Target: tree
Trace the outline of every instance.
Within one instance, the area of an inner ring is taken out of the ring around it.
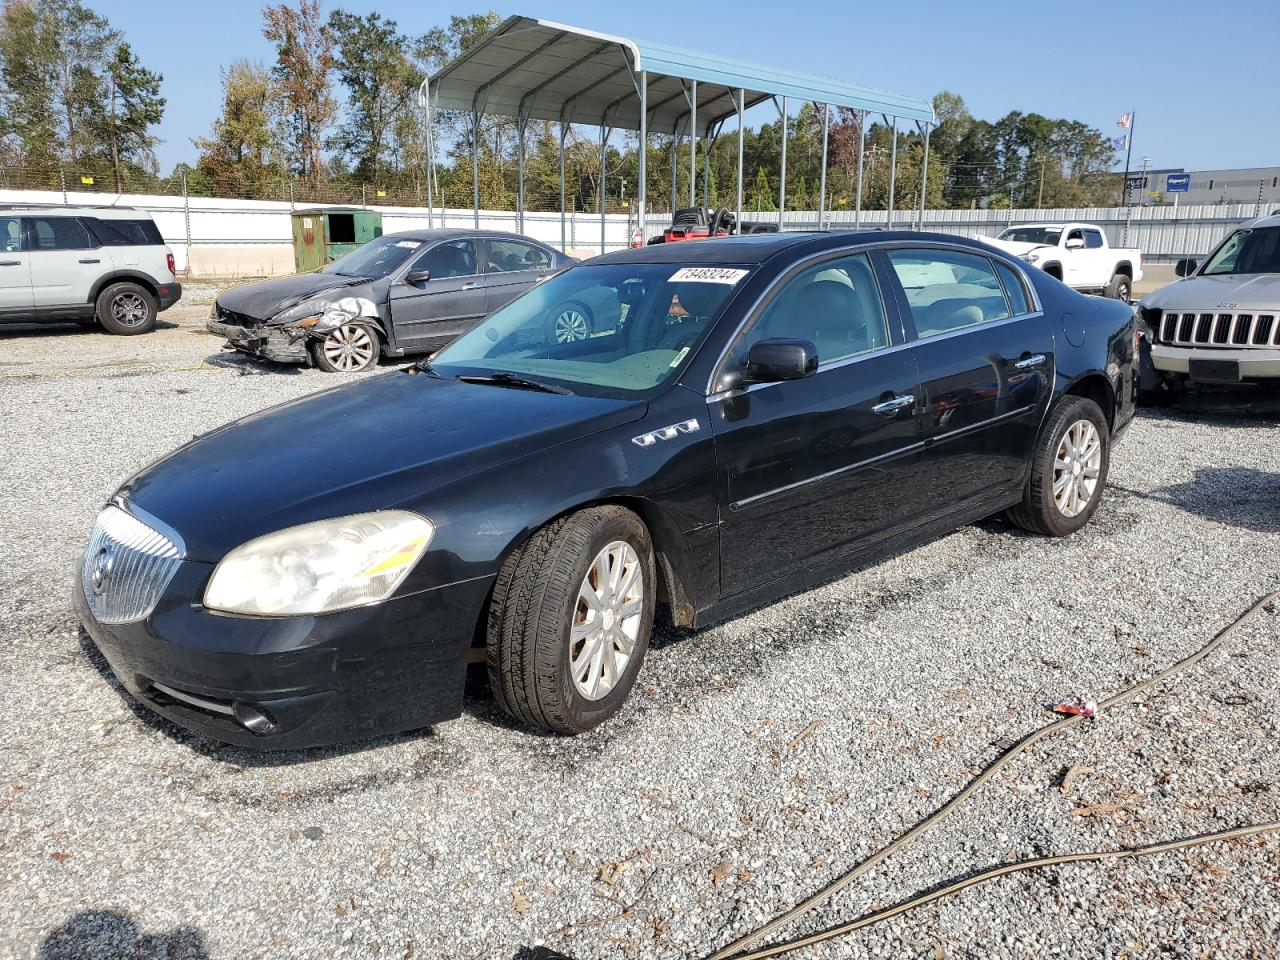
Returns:
[[[194,139],[194,144],[201,152],[196,168],[215,182],[259,186],[282,173],[281,152],[275,137],[277,99],[271,76],[262,66],[240,58],[222,71],[223,100],[222,113],[214,122],[209,137]]]
[[[348,119],[338,137],[338,142],[355,160],[354,168],[357,175],[377,182],[381,177],[391,134],[399,114],[408,108],[420,77],[410,61],[408,39],[399,33],[395,22],[376,13],[360,16],[338,9],[329,16],[328,27],[339,55],[337,73],[346,90]]]
[[[109,154],[118,192],[124,192],[124,172],[126,167],[148,159],[154,167],[154,158],[151,151],[157,141],[148,129],[161,121],[166,100],[158,94],[162,76],[143,67],[126,42],[120,41],[107,64],[104,79],[106,90],[106,109],[90,119],[89,131],[96,143],[104,146]]]
[[[334,41],[330,31],[321,19],[320,0],[299,0],[296,8],[283,3],[264,8],[264,37],[275,44],[277,59],[272,71],[285,107],[285,121],[289,136],[291,162],[296,173],[314,185],[322,178],[324,171],[322,152],[326,133],[336,117],[337,104],[332,92],[331,77],[334,67]]]
[[[54,163],[59,157],[62,143],[56,115],[50,108],[55,98],[55,65],[57,61],[59,40],[56,22],[41,14],[33,4],[25,2],[6,3],[0,18],[0,99],[0,137],[9,142],[18,162],[27,164]]]

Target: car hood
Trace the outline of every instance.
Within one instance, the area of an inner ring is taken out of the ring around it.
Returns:
[[[369,286],[376,282],[367,278],[347,277],[331,273],[313,272],[243,284],[222,292],[217,299],[218,308],[264,321],[303,301],[330,291],[344,291],[344,295],[350,295],[352,286]]]
[[[439,378],[424,373],[397,371],[300,399],[250,416],[195,439],[127,481],[119,495],[174,528],[184,539],[189,559],[214,562],[235,546],[266,533],[310,521],[420,502],[430,490],[534,453],[641,417],[646,402],[543,393]]]
[[[1022,257],[1033,250],[1049,247],[1049,245],[1022,241],[1012,241],[982,236],[978,238],[983,242],[1002,250],[1015,256]]]
[[[1280,274],[1238,274],[1232,275],[1194,276],[1175,281],[1143,299],[1143,306],[1163,310],[1199,310],[1214,309],[1280,311]]]

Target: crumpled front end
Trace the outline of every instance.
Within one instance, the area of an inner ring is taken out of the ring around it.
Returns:
[[[226,340],[225,347],[263,359],[285,363],[310,363],[310,356],[306,346],[307,331],[268,323],[215,306],[215,311],[205,325],[210,332]]]

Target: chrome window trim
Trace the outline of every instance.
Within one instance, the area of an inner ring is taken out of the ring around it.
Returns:
[[[781,282],[812,263],[851,254],[881,250],[930,248],[966,253],[1000,262],[1011,268],[1023,283],[1032,311],[925,337],[917,337],[883,348],[835,361],[824,367],[821,362],[815,376],[826,370],[839,368],[850,363],[889,353],[916,345],[946,339],[976,330],[992,328],[1009,323],[1043,316],[1043,306],[1037,290],[1021,264],[1012,258],[991,255],[1000,253],[993,248],[992,253],[933,240],[864,242],[826,250],[801,259],[774,278],[756,298],[723,347],[712,368],[703,392],[709,403],[773,384],[755,384],[718,391],[713,389],[719,371],[729,351],[749,322],[753,320],[764,302]],[[883,310],[886,302],[877,276],[876,280]]]

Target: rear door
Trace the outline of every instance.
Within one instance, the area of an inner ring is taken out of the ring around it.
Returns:
[[[30,257],[24,245],[21,218],[14,216],[0,217],[0,313],[27,313],[33,304],[30,269]]]
[[[928,517],[940,517],[972,503],[1020,488],[1051,393],[1054,373],[1054,337],[1021,272],[1007,263],[970,250],[933,246],[892,248],[885,251],[889,279],[904,310],[923,387],[920,423],[924,445],[922,479]]]
[[[486,296],[478,241],[472,237],[438,242],[401,269],[390,287],[389,304],[397,342],[406,350],[435,349],[447,343],[474,325],[486,312]],[[411,283],[404,278],[411,272],[424,269],[431,273],[428,280]]]
[[[33,302],[36,308],[55,306],[88,304],[94,283],[111,267],[109,257],[104,260],[104,253],[85,225],[78,217],[62,216],[36,216],[25,218],[29,251]]]
[[[486,286],[487,290],[486,304],[488,312],[492,312],[522,293],[539,280],[552,273],[553,257],[551,252],[537,245],[523,241],[503,238],[490,238],[483,241],[487,254]]]
[[[843,252],[798,268],[751,318],[722,361],[722,371],[740,368],[752,343],[778,337],[811,340],[818,349],[819,370],[805,379],[756,385],[711,396],[709,408],[716,446],[721,517],[722,584],[725,597],[737,594],[809,566],[854,553],[906,526],[917,506],[913,487],[919,436],[915,413],[920,400],[919,379],[911,351],[904,347],[891,303],[887,309],[867,254]]]

